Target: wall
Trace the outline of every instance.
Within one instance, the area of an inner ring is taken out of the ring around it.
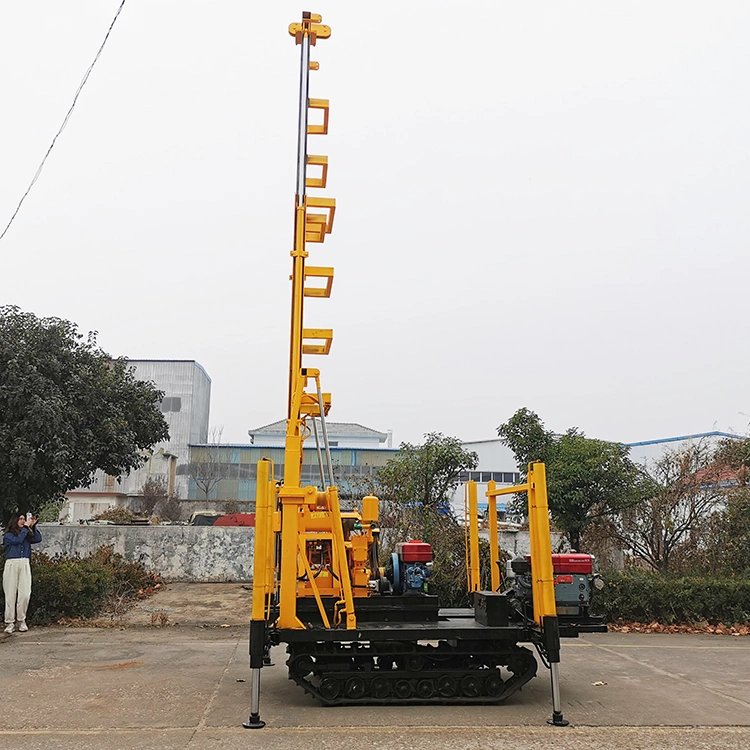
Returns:
[[[35,549],[51,556],[61,554],[86,556],[102,545],[111,545],[129,561],[141,560],[147,569],[159,574],[168,581],[207,582],[252,581],[252,561],[254,546],[254,529],[250,527],[135,526],[39,524],[44,541]],[[514,555],[529,554],[529,531],[499,532],[500,547]],[[561,545],[562,535],[552,533],[553,552]]]
[[[213,582],[248,581],[252,579],[252,561],[254,546],[254,529],[247,527],[140,526],[93,526],[40,524],[43,541],[35,549],[51,556],[60,554],[85,556],[103,545],[111,545],[129,561],[141,560],[147,569],[160,575],[168,581]]]
[[[510,531],[506,531],[500,530],[498,534],[498,541],[500,548],[514,556],[525,556],[530,554],[530,535],[528,530]],[[553,553],[560,551],[567,551],[568,546],[563,534],[556,532],[551,532],[550,536]],[[489,540],[489,533],[485,530],[480,530],[480,536]]]

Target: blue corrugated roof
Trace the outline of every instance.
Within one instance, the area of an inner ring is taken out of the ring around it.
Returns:
[[[629,447],[633,447],[659,444],[663,443],[676,442],[693,439],[698,439],[708,437],[722,437],[736,439],[745,439],[744,436],[718,431],[706,432],[680,436],[657,439],[630,443],[626,443]]]

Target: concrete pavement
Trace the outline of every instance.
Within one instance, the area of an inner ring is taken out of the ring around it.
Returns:
[[[597,747],[603,750],[693,748],[750,748],[750,637],[608,633],[564,642],[561,667],[563,710],[572,727],[564,729],[547,727],[550,705],[548,672],[540,668],[540,676],[501,706],[425,707],[321,707],[286,678],[284,647],[274,649],[275,666],[263,670],[261,713],[268,726],[265,730],[247,731],[239,726],[248,716],[250,698],[246,625],[250,595],[237,584],[174,585],[131,612],[119,628],[35,628],[0,640],[0,688],[3,709],[0,719],[0,748],[160,748],[265,748],[269,749],[377,747],[386,750],[393,748],[559,748]],[[166,615],[166,626],[149,625],[154,616]]]

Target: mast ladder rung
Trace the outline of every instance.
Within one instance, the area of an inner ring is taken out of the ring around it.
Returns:
[[[307,155],[307,166],[319,166],[321,169],[318,177],[313,177],[306,174],[306,187],[315,188],[325,188],[327,184],[328,164],[328,157],[321,155]]]
[[[328,298],[331,296],[334,273],[333,267],[306,266],[304,270],[304,275],[305,281],[310,278],[316,278],[325,279],[325,286],[304,286],[304,297]]]
[[[308,109],[322,110],[323,114],[323,118],[322,123],[316,124],[307,123],[307,134],[312,135],[328,135],[329,111],[329,100],[325,99],[320,99],[310,98],[308,101]]]
[[[303,341],[314,341],[323,343],[303,343],[302,350],[302,354],[312,354],[327,355],[330,351],[333,338],[333,329],[312,329],[304,328],[302,332],[302,337]]]

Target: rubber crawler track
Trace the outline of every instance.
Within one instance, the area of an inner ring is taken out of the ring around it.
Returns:
[[[536,659],[530,650],[506,641],[439,641],[430,646],[412,642],[354,643],[320,642],[287,644],[289,677],[324,705],[423,704],[495,704],[503,701],[535,676],[537,669]]]

